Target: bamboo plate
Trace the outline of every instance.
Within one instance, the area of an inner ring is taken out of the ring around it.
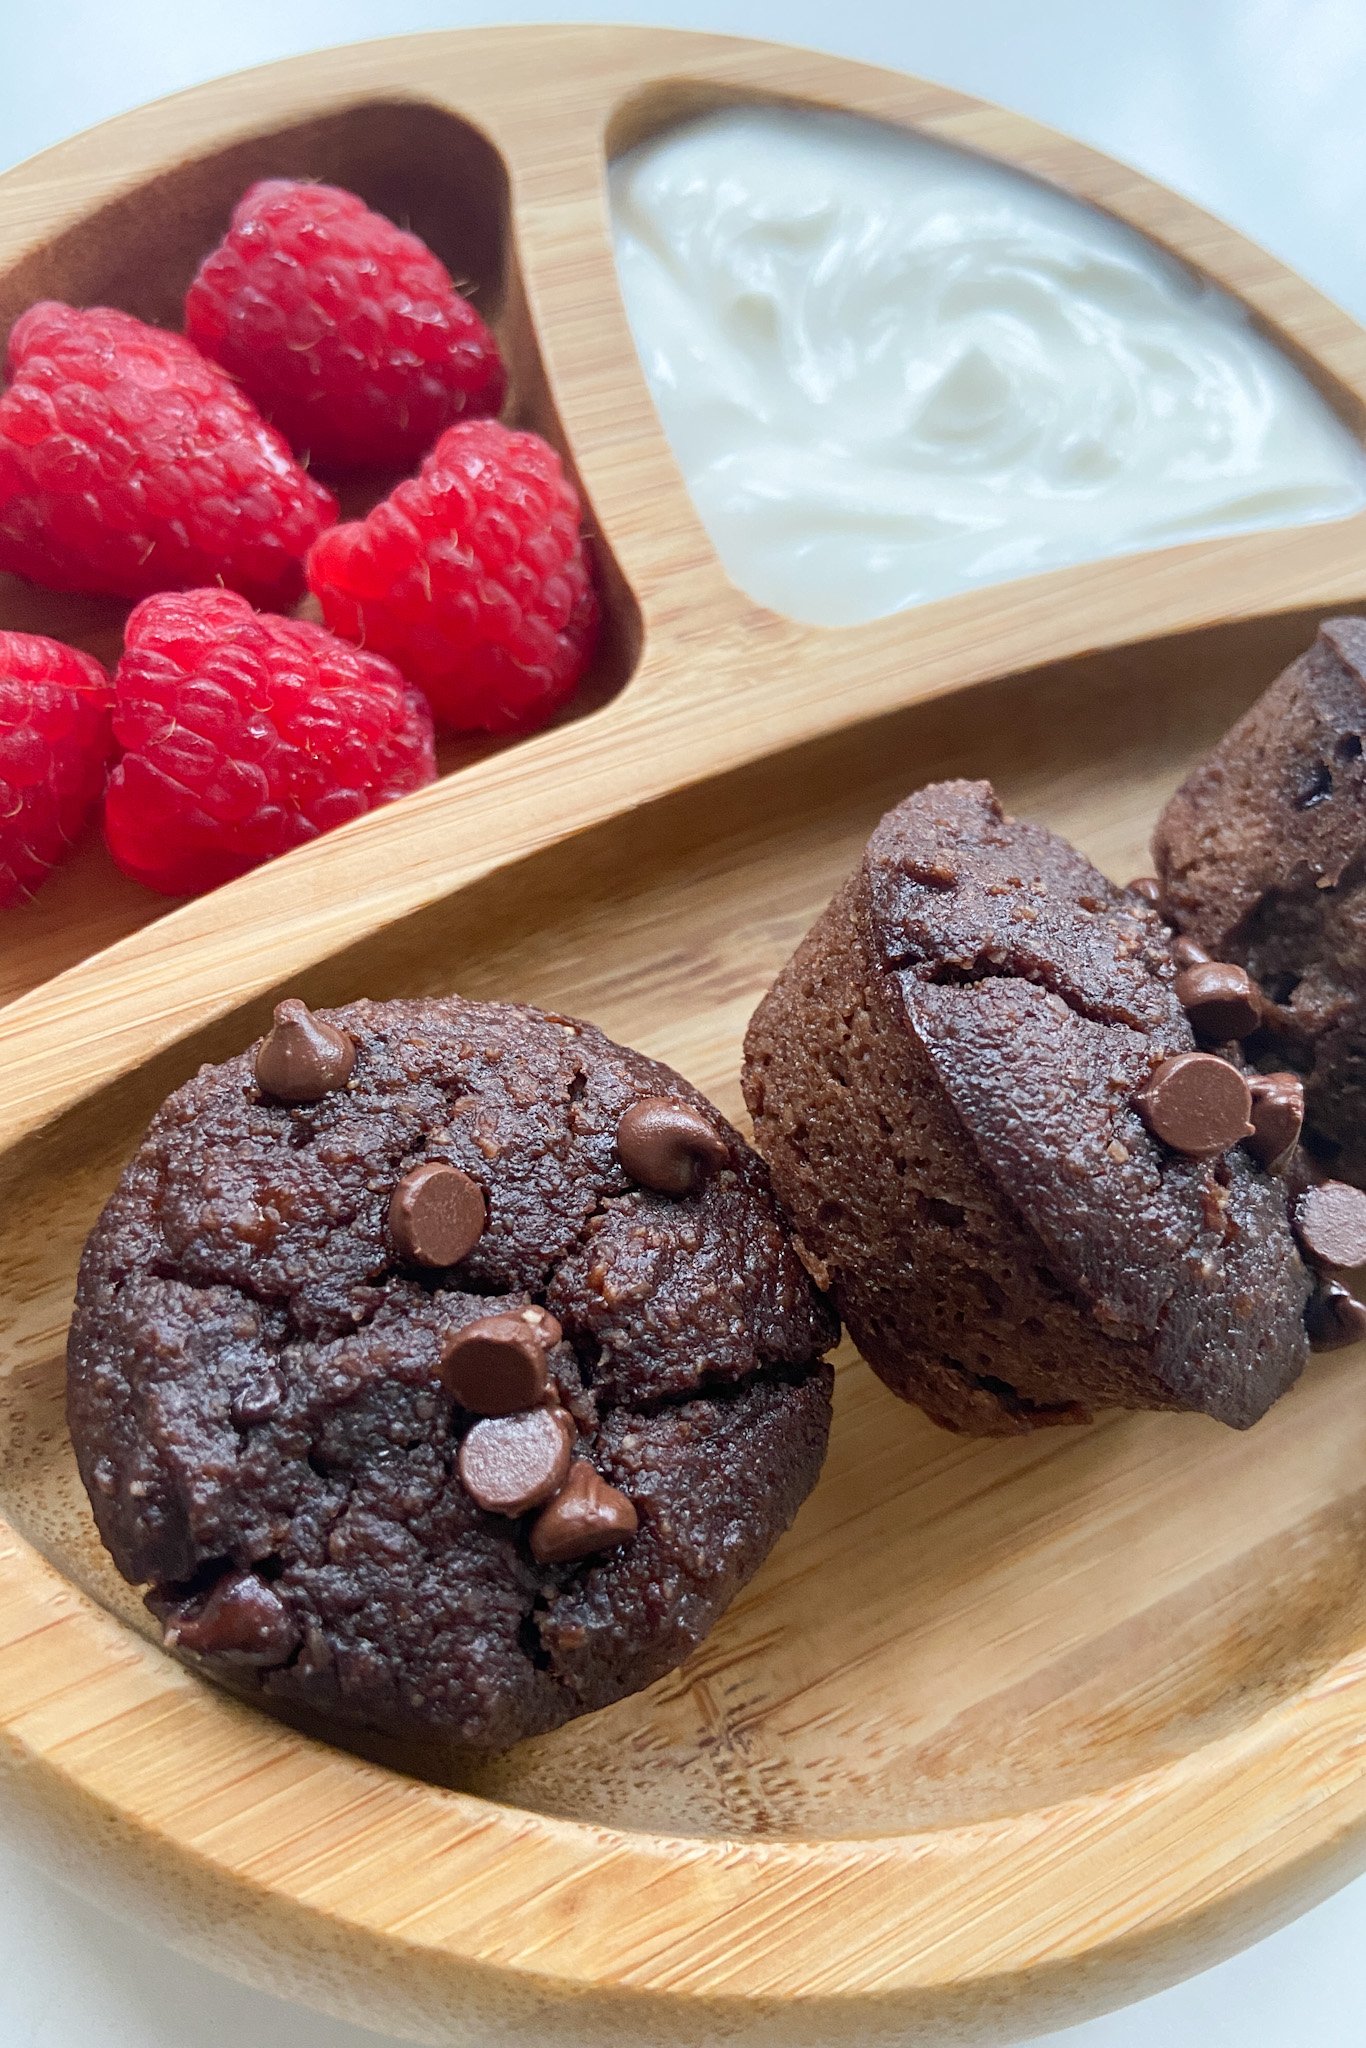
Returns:
[[[427,2042],[592,2043],[608,2024],[659,2045],[992,2040],[1078,2019],[1215,1961],[1366,1864],[1366,1401],[1359,1357],[1336,1355],[1245,1437],[1198,1418],[1109,1416],[1090,1429],[985,1445],[940,1435],[846,1358],[827,1475],[764,1571],[686,1668],[638,1698],[475,1769],[330,1747],[202,1686],[163,1656],[97,1545],[63,1432],[61,1347],[79,1245],[145,1116],[195,1064],[248,1040],[285,989],[319,1000],[451,988],[575,1009],[682,1069],[738,1115],[738,1040],[753,1002],[889,801],[932,775],[991,773],[1010,802],[1071,834],[1116,877],[1138,869],[1153,813],[1184,766],[1308,638],[1321,611],[1366,600],[1366,516],[1064,570],[835,634],[794,626],[754,607],[721,574],[660,433],[619,303],[605,219],[604,155],[684,113],[760,92],[865,111],[994,153],[1113,209],[1238,293],[1356,426],[1366,404],[1366,335],[1272,260],[1167,192],[1033,124],[915,81],[774,47],[653,32],[549,28],[435,36],[328,53],[202,89],[111,124],[0,179],[0,321],[43,292],[172,318],[187,275],[248,179],[272,171],[332,176],[412,219],[496,312],[522,414],[567,448],[602,538],[611,629],[584,714],[169,916],[89,856],[7,925],[0,1035],[0,1512],[0,1722],[9,1818],[56,1869],[234,1973]],[[7,587],[0,616],[101,644],[110,614]]]

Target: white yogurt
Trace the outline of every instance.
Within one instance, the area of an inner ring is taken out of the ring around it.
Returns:
[[[795,619],[829,627],[866,621],[951,592],[1059,566],[1233,531],[1337,518],[1366,504],[1366,457],[1346,426],[1233,302],[1116,221],[996,163],[856,118],[774,108],[729,110],[674,130],[619,159],[610,175],[616,249],[625,304],[656,403],[702,518],[731,577],[755,599]]]

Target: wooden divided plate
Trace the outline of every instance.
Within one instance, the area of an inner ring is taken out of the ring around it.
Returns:
[[[687,113],[759,95],[851,108],[1001,157],[1121,215],[1238,295],[1354,427],[1366,403],[1366,334],[1268,256],[1142,177],[1021,119],[914,80],[761,44],[614,29],[525,29],[425,37],[328,53],[211,86],[110,124],[0,179],[0,326],[44,293],[173,320],[192,267],[249,179],[270,172],[332,177],[413,222],[492,310],[513,370],[516,412],[568,452],[599,533],[610,630],[580,716],[525,743],[457,760],[435,786],[169,915],[88,852],[0,932],[0,1720],[7,1815],[55,1869],[220,1967],[425,2042],[597,2043],[608,2026],[650,2045],[994,2040],[1080,2018],[1213,1962],[1366,1864],[1366,1380],[1360,1355],[1335,1354],[1246,1436],[1194,1417],[1108,1415],[1090,1429],[974,1443],[937,1432],[845,1354],[828,1470],[793,1531],[688,1666],[645,1694],[477,1768],[379,1749],[354,1754],[230,1701],[167,1659],[97,1544],[62,1424],[62,1343],[80,1244],[145,1118],[172,1084],[255,1034],[281,992],[323,1001],[451,989],[574,1010],[680,1068],[737,1117],[739,1038],[756,999],[889,803],[932,776],[988,773],[1011,805],[1071,835],[1116,878],[1140,869],[1154,812],[1188,763],[1308,639],[1319,614],[1366,600],[1366,516],[1074,567],[831,633],[756,608],[720,571],[662,435],[621,309],[603,174],[610,153]],[[103,646],[117,614],[5,585],[0,618]]]

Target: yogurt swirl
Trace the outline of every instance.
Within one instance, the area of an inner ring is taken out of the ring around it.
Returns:
[[[1061,566],[1235,531],[1338,518],[1366,505],[1366,456],[1345,425],[1236,303],[1122,224],[997,162],[855,117],[773,107],[730,110],[679,127],[618,159],[609,183],[623,300],[657,407],[702,519],[731,578],[759,602],[800,621],[832,627],[862,622],[956,591]]]

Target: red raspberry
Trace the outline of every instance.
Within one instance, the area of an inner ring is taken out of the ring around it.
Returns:
[[[328,469],[408,468],[422,457],[442,430],[462,416],[495,413],[504,399],[505,375],[495,338],[430,249],[344,189],[285,180],[267,180],[251,187],[237,206],[227,237],[202,264],[185,300],[186,332],[201,350],[230,371],[297,448]]]
[[[286,444],[221,368],[206,361],[185,339],[108,308],[77,310],[57,302],[41,302],[19,318],[9,340],[10,387],[0,399],[0,566],[50,587],[134,598],[158,590],[221,582],[266,605],[289,606],[303,589],[302,559],[314,537],[337,516],[332,496],[297,465]]]
[[[98,804],[111,751],[112,688],[105,670],[93,657],[42,636],[0,631],[0,905],[10,905],[28,895],[67,852]]]
[[[122,870],[165,894],[199,894],[319,834],[431,781],[435,773],[431,720],[426,704],[387,661],[339,641],[319,625],[256,613],[237,593],[208,589],[149,597],[132,612],[116,676],[115,736],[125,751],[110,779],[105,810],[105,836]]]
[[[513,431],[493,420],[458,424],[443,435],[415,479],[403,482],[363,520],[338,526],[320,538],[308,557],[308,578],[332,629],[391,658],[428,695],[438,722],[455,729],[528,730],[547,723],[572,693],[588,666],[597,634],[598,608],[580,525],[580,503],[551,447],[533,433]]]

